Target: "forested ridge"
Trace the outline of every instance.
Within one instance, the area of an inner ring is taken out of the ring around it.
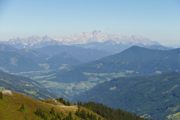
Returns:
[[[90,110],[91,110],[101,116],[107,119],[108,120],[149,120],[145,118],[143,118],[135,114],[133,114],[127,111],[124,111],[118,108],[119,109],[114,109],[110,107],[108,107],[104,105],[101,103],[96,103],[91,101],[89,102],[79,102],[78,100],[77,104],[80,106],[82,106]],[[152,120],[151,118],[150,120]]]

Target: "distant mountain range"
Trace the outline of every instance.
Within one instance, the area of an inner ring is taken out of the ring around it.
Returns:
[[[77,34],[66,36],[61,37],[57,38],[53,38],[58,41],[59,41],[63,44],[69,45],[76,44],[85,44],[94,42],[103,43],[109,41],[114,41],[114,44],[126,44],[139,45],[137,44],[149,45],[160,44],[157,42],[155,42],[148,39],[142,36],[138,35],[128,36],[124,36],[118,33],[116,34],[101,33],[101,31],[97,31],[95,30],[91,32],[84,32]]]
[[[47,36],[42,37],[36,36],[31,36],[27,38],[18,38],[20,37],[10,39],[9,41],[4,41],[3,43],[7,44],[19,49],[26,48],[37,48],[46,46],[50,45],[54,45],[58,44],[58,42]]]
[[[35,49],[33,50],[38,51],[40,52],[48,55],[51,56],[66,52],[67,53],[69,54],[78,60],[84,63],[87,62],[88,62],[100,59],[100,58],[113,54],[111,53],[99,50],[93,49],[84,48],[75,46],[67,45],[49,45],[51,46],[47,46],[40,48]]]
[[[135,44],[131,43],[133,44],[124,44],[120,43],[118,44],[113,41],[107,41],[102,43],[96,42],[94,42],[86,44],[78,44],[74,46],[76,46],[86,48],[101,50],[107,51],[113,53],[117,53],[122,52],[122,51],[131,47],[134,45],[135,45],[151,49],[161,50],[165,50],[174,49],[172,48],[163,46],[159,44],[149,45],[151,44],[146,44],[146,45],[141,43]]]
[[[82,63],[91,61],[99,59],[106,56],[110,55],[110,53],[98,50],[92,49],[88,49],[79,47],[62,45],[55,45],[47,46],[42,48],[34,49],[28,49],[26,48],[22,49],[18,49],[9,45],[4,44],[0,42],[0,57],[1,55],[0,64],[0,69],[7,72],[14,73],[22,72],[26,72],[44,70],[53,70],[64,69],[68,69],[71,67]]]
[[[84,32],[77,34],[55,38],[51,38],[47,36],[42,37],[36,36],[31,36],[27,38],[18,38],[20,37],[10,39],[9,41],[4,42],[4,43],[15,47],[20,49],[25,48],[39,48],[44,47],[50,45],[71,45],[86,48],[102,50],[107,51],[114,53],[117,53],[122,51],[134,45],[143,46],[141,47],[155,45],[160,45],[158,42],[152,41],[147,38],[144,37],[139,35],[125,36],[118,33],[116,34],[101,33],[101,31],[97,31],[95,30],[91,32]]]
[[[114,109],[120,108],[123,110],[129,111],[144,117],[156,119],[154,120],[166,120],[168,115],[174,114],[180,112],[180,78],[180,73],[172,72],[169,73],[165,73],[158,75],[154,76],[150,76],[128,77],[123,77],[114,79],[97,85],[91,89],[84,93],[74,96],[73,102],[74,101],[80,100],[84,102],[91,101],[102,103],[110,107],[116,108]],[[177,117],[176,119],[173,120],[177,120]]]

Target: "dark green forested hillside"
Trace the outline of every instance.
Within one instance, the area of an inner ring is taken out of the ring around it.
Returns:
[[[73,102],[79,100],[84,101],[93,101],[102,103],[110,107],[116,108],[120,108],[120,109],[132,112],[145,117],[152,117],[153,119],[164,120],[168,115],[176,113],[180,111],[180,73],[172,72],[168,73],[166,73],[154,76],[138,77],[127,77],[117,78],[97,85],[88,91],[79,95],[74,96]]]
[[[118,108],[119,109],[114,109],[106,106],[101,103],[97,103],[93,102],[92,101],[83,103],[78,101],[77,105],[78,104],[80,106],[82,106],[90,110],[91,110],[96,113],[100,115],[101,116],[102,116],[108,120],[148,120],[147,118],[143,118],[135,114],[129,113],[131,112],[123,111],[122,110]]]
[[[0,91],[4,90],[7,89],[5,90],[10,90],[18,92],[23,93],[31,97],[36,99],[51,98],[55,98],[59,96],[59,94],[55,92],[49,90],[39,83],[35,81],[30,79],[30,78],[19,76],[8,74],[1,71],[0,72]]]

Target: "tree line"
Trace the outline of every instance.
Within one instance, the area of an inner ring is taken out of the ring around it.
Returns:
[[[67,100],[68,101],[64,100],[61,96],[61,98],[56,99],[57,101],[65,105],[69,106],[73,103],[71,103]]]
[[[149,120],[145,118],[142,118],[139,116],[135,114],[129,113],[131,112],[124,111],[120,109],[114,109],[106,106],[101,103],[96,103],[91,101],[89,102],[79,102],[78,100],[77,105],[78,105],[86,108],[93,111],[94,112],[103,117],[107,119],[108,120]],[[151,118],[150,120],[152,120]]]
[[[80,110],[80,106],[78,106],[78,109],[75,113],[75,115],[80,117],[86,120],[89,119],[90,120],[101,120],[101,119],[99,116],[98,119],[97,119],[97,115],[93,115],[92,113],[90,114],[91,113],[84,111],[86,110]]]

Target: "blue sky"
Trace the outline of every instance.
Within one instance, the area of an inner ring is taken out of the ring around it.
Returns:
[[[150,39],[154,41],[157,41],[163,45],[169,45],[176,44],[180,45],[180,0],[62,0],[0,0],[0,40],[8,40],[15,37],[20,37],[22,38],[34,35],[42,36],[47,35],[51,37],[58,37],[66,35],[76,34],[80,32],[90,32],[94,30],[100,30],[108,33],[115,34],[119,32],[120,34],[128,36],[133,35],[141,35]]]

